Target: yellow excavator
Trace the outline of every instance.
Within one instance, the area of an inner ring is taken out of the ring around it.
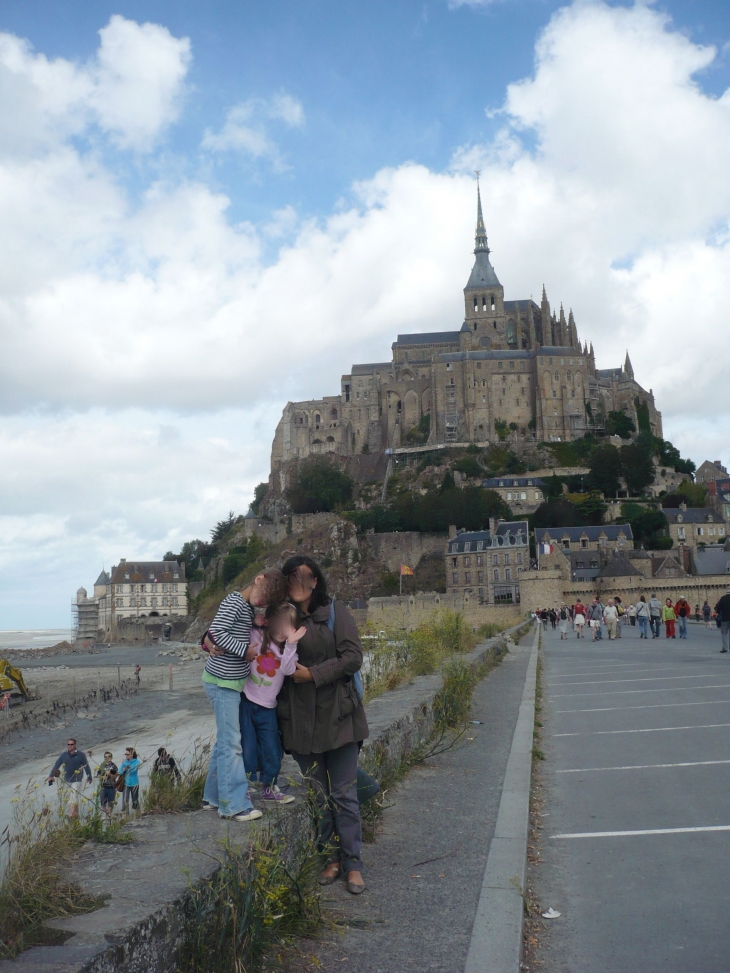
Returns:
[[[6,693],[10,693],[10,703],[18,701],[23,702],[33,697],[25,682],[21,671],[5,660],[0,660],[0,696],[4,697]]]

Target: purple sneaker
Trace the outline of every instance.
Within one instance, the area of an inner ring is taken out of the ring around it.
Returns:
[[[280,804],[292,804],[296,797],[282,793],[276,785],[262,785],[260,797],[262,801],[273,802]]]

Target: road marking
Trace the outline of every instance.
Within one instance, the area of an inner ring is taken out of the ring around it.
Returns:
[[[581,686],[595,684],[605,685],[609,684],[618,683],[644,681],[671,680],[694,678],[711,678],[714,673],[700,673],[702,674],[690,675],[686,674],[678,676],[670,677],[654,676],[656,677],[641,677],[637,679],[604,680],[598,681],[597,680],[572,683],[563,683],[557,688],[561,688],[572,685]],[[570,694],[561,694],[565,696]]]
[[[672,666],[664,666],[631,670],[631,671],[625,674],[632,675],[641,672],[656,672],[670,670],[674,670],[680,668],[686,669],[686,666],[674,665]],[[600,672],[592,671],[586,671],[582,672],[574,672],[557,674],[552,678],[561,678],[578,675],[589,675],[600,674]],[[607,675],[620,674],[612,671],[605,673]],[[706,665],[708,660],[704,660]]]
[[[710,700],[708,701],[696,701],[680,703],[654,704],[644,704],[636,706],[620,707],[608,707],[579,709],[575,709],[564,711],[556,711],[556,715],[560,714],[613,711],[655,708],[708,705],[730,703],[730,700]]]
[[[586,768],[577,768],[560,770],[554,771],[558,774],[580,773],[602,771],[623,771],[645,769],[657,769],[683,767],[703,766],[725,764],[730,764],[730,759],[725,759],[721,760],[715,760],[692,762],[666,763],[651,765],[637,765],[617,766]]]
[[[717,832],[725,832],[730,831],[730,825],[718,826],[696,827],[638,830],[577,833],[565,833],[552,835],[551,838],[556,839],[591,838],[652,835]]]
[[[587,731],[584,733],[563,733],[553,734],[553,737],[568,737],[590,735],[605,735],[616,734],[639,733],[660,732],[695,729],[710,728],[721,728],[730,727],[730,723],[724,723],[720,724],[696,725],[684,726],[635,729],[609,730],[607,731]]]
[[[667,689],[658,689],[627,690],[604,693],[599,692],[575,694],[553,694],[552,698],[576,698],[580,696],[599,695],[603,696],[608,695],[636,694],[640,693],[663,692],[695,691],[709,689],[730,688],[730,684],[721,684],[699,687],[670,687]]]

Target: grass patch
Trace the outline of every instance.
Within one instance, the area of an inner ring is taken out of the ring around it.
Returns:
[[[103,906],[105,899],[87,894],[78,884],[68,880],[64,874],[75,852],[89,840],[105,843],[125,843],[133,840],[132,835],[124,831],[120,821],[107,822],[98,806],[82,821],[66,819],[64,794],[59,795],[55,808],[39,800],[35,790],[15,800],[14,828],[6,827],[0,845],[0,958],[12,958],[31,946],[63,942],[68,936],[56,930],[44,928],[45,921],[91,912]]]
[[[410,633],[378,642],[369,655],[367,670],[363,674],[366,702],[391,690],[419,675],[427,675],[437,672],[442,663],[451,656],[470,652],[479,641],[492,637],[504,629],[502,625],[491,623],[482,626],[475,634],[460,613],[448,610],[436,614]]]
[[[196,741],[191,759],[186,770],[182,771],[179,782],[171,773],[151,774],[149,785],[142,795],[142,809],[144,814],[180,813],[202,808],[203,791],[208,770],[211,749],[210,744]]]
[[[287,848],[285,839],[265,829],[248,847],[238,849],[227,843],[221,868],[211,879],[192,889],[185,915],[186,936],[177,961],[177,973],[252,973],[259,968],[266,954],[290,944],[296,939],[313,935],[323,921],[317,877],[322,866],[321,858],[312,839],[303,839],[292,849]]]

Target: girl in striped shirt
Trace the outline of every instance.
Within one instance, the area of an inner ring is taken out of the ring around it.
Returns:
[[[261,812],[255,809],[248,795],[248,783],[242,752],[239,716],[241,693],[250,670],[249,659],[251,626],[255,609],[285,600],[287,588],[285,578],[279,570],[268,570],[258,575],[245,590],[232,592],[223,600],[209,629],[202,641],[203,647],[210,653],[203,674],[204,689],[211,703],[216,719],[216,739],[211,756],[203,797],[204,808],[217,809],[221,817],[241,821],[249,821],[261,817]]]

